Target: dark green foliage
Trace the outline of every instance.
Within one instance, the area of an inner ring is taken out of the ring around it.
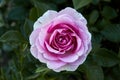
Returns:
[[[120,80],[120,6],[120,0],[0,0],[0,80]],[[54,72],[46,67],[47,66],[42,63],[41,63],[30,54],[30,50],[29,37],[30,34],[33,29],[33,25],[37,18],[41,16],[44,12],[50,9],[50,10],[54,10],[58,11],[66,7],[68,6],[73,7],[84,15],[88,22],[87,26],[92,35],[92,47],[93,47],[91,52],[88,56],[84,64],[80,65],[79,67],[76,71],[72,72],[67,71],[63,71],[59,73]]]

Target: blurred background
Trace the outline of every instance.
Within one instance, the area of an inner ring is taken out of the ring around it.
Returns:
[[[0,0],[0,80],[120,80],[120,0]],[[74,8],[83,14],[87,20],[88,22],[87,26],[92,35],[92,44],[93,48],[87,59],[84,64],[80,65],[78,69],[77,70],[73,72],[63,71],[59,73],[54,72],[46,67],[46,65],[41,63],[30,54],[29,47],[30,47],[29,40],[29,36],[31,32],[33,29],[33,25],[34,23],[45,11],[50,10],[54,10],[59,11],[64,8],[68,6]]]

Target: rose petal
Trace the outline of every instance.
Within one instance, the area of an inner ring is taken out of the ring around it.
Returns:
[[[39,34],[38,39],[39,37],[39,42],[42,47],[44,47],[44,44],[46,36],[47,35],[46,28],[42,29],[44,28],[42,28],[40,33]]]
[[[47,63],[47,67],[54,70],[55,69],[59,68],[65,65],[67,63],[60,61],[48,61]]]
[[[81,36],[82,41],[84,48],[84,52],[85,50],[87,54],[88,47],[89,49],[88,44],[92,43],[91,42],[91,34],[87,31],[80,30],[81,32],[80,36]]]
[[[67,64],[66,65],[56,69],[52,69],[56,72],[59,72],[64,70],[69,71],[74,71],[79,67],[75,65],[71,65]]]
[[[41,29],[36,29],[38,30],[34,30],[31,34],[29,38],[30,42],[30,43],[32,46],[35,42],[39,34],[40,30]]]
[[[84,56],[78,57],[80,58],[76,61],[72,63],[69,63],[59,68],[55,69],[53,69],[54,71],[59,72],[64,70],[69,71],[75,71],[79,66],[81,64],[86,60],[86,56],[82,55]]]
[[[80,37],[75,34],[72,34],[72,36],[74,36],[76,38],[77,42],[77,47],[76,51],[78,51],[80,48],[82,43]]]
[[[83,44],[82,44],[79,50],[76,51],[76,54],[79,56],[83,55],[85,53],[84,46]]]
[[[74,62],[69,64],[72,66],[72,65],[76,65],[76,67],[83,63],[86,59],[87,55],[85,54],[81,55],[83,56],[79,56],[78,60],[77,60]]]
[[[45,51],[44,47],[41,46],[39,40],[39,38],[37,38],[35,43],[36,47],[40,53],[44,53],[44,49]]]
[[[45,42],[46,47],[48,50],[49,51],[56,54],[64,54],[62,53],[61,53],[58,51],[54,49],[50,46],[49,46],[47,42]]]
[[[52,42],[58,31],[60,34],[62,31],[62,29],[55,29],[53,33],[51,35],[49,40],[49,44]]]
[[[88,56],[88,52],[89,54],[92,48],[92,46],[90,42],[88,45],[88,49],[86,53]]]
[[[39,61],[45,63],[47,62],[47,58],[46,60],[43,55],[45,53],[39,53],[38,56]]]
[[[79,58],[78,55],[74,54],[65,53],[67,54],[69,54],[63,57],[62,55],[62,57],[58,56],[58,57],[61,61],[70,63],[75,61]]]
[[[43,53],[44,58],[50,60],[58,60],[57,55],[53,54],[52,54],[46,51],[47,52]]]
[[[59,29],[68,29],[73,32],[75,32],[78,36],[80,34],[79,27],[80,26],[77,26],[75,22],[72,20],[72,17],[66,14],[62,15],[61,15],[54,19],[51,24],[52,24],[51,28],[50,26],[48,30],[50,31],[48,32],[54,32],[54,30]],[[81,27],[82,27],[82,26],[81,25]]]
[[[53,28],[54,30],[54,26],[59,25],[57,24],[62,24],[66,23],[64,24],[74,25],[74,23],[72,19],[71,20],[72,17],[66,14],[64,14],[57,17],[58,18],[53,19],[52,27],[51,27],[48,29]]]
[[[48,10],[48,11],[44,13],[42,17],[38,18],[39,19],[35,22],[34,26],[34,30],[47,24],[52,21],[56,16],[57,18],[57,12],[52,10]]]
[[[38,51],[35,45],[32,45],[30,49],[31,54],[36,58],[38,58]]]
[[[86,20],[82,15],[82,14],[77,12],[75,9],[68,7],[62,10],[58,13],[60,15],[67,14],[71,16],[76,20],[74,21],[80,21],[84,23],[86,26],[87,22]]]

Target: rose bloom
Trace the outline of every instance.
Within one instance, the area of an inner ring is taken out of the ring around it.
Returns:
[[[49,10],[42,15],[34,24],[34,29],[31,34],[29,40],[30,40],[31,48],[30,47],[31,54],[41,62],[44,63],[46,63],[48,68],[54,70],[55,72],[59,72],[64,70],[71,71],[75,71],[78,67],[80,65],[85,61],[87,56],[91,49],[91,34],[90,34],[86,25],[87,23],[86,19],[79,13],[74,9],[69,7],[66,8],[58,12],[51,10]]]

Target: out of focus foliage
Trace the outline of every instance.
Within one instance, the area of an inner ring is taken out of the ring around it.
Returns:
[[[0,53],[0,80],[120,80],[120,0],[0,0]],[[53,72],[54,71],[48,69],[45,65],[41,63],[37,60],[30,54],[29,47],[29,36],[33,28],[33,24],[37,18],[41,16],[43,13],[49,9],[58,11],[68,6],[72,7],[74,8],[85,16],[88,21],[88,26],[89,30],[92,34],[92,42],[93,48],[87,59],[83,65],[79,66],[79,68],[74,72],[68,72],[64,71],[59,73]]]

